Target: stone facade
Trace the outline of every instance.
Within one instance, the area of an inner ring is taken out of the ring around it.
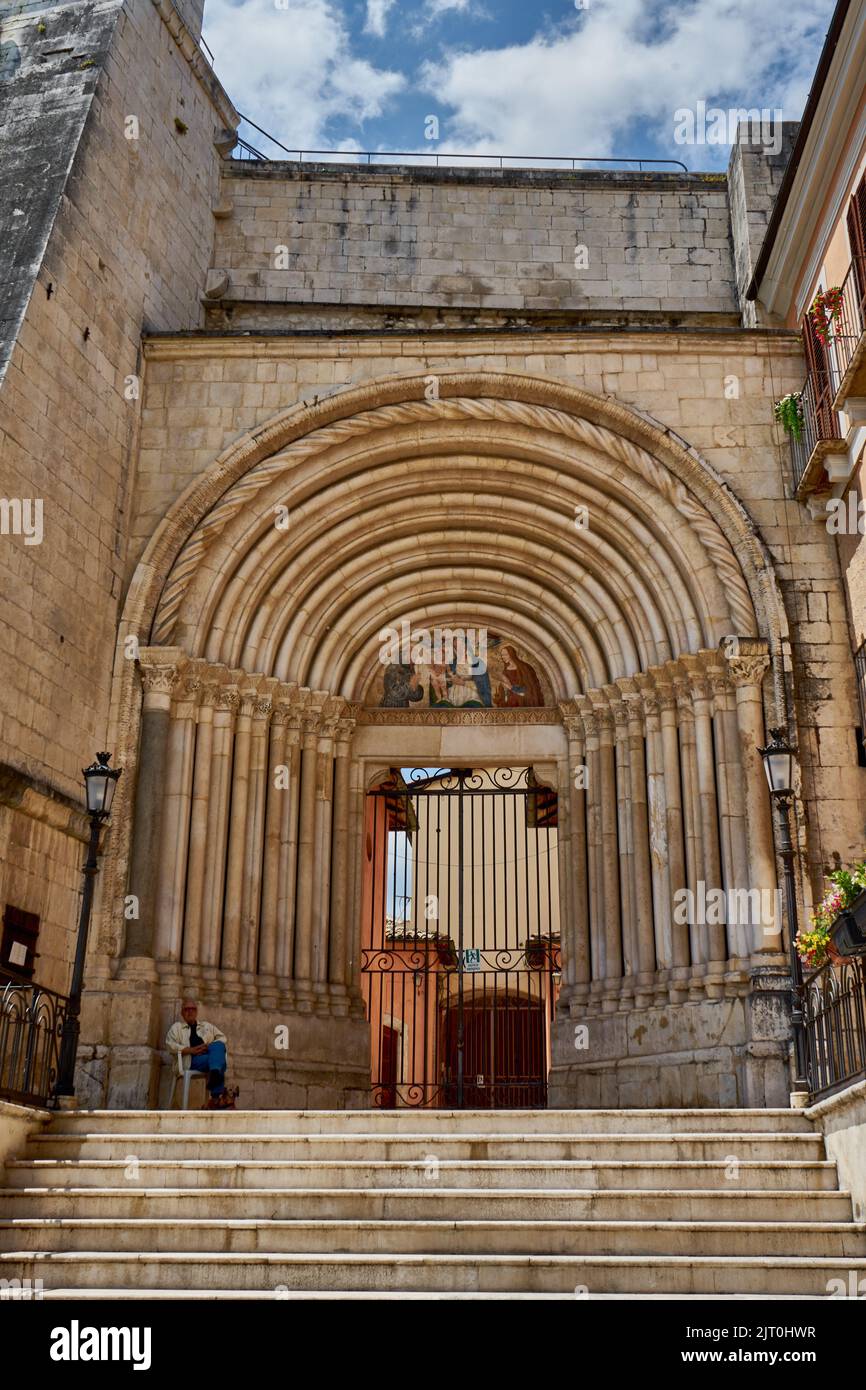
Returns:
[[[706,934],[673,932],[670,898],[678,886],[775,887],[775,855],[757,744],[771,723],[787,724],[800,746],[802,900],[807,904],[830,857],[853,858],[862,842],[863,772],[857,767],[855,692],[837,550],[795,500],[771,402],[802,380],[802,349],[793,331],[761,325],[743,294],[780,168],[744,147],[724,176],[445,171],[241,163],[225,158],[236,116],[194,41],[200,3],[54,6],[45,24],[73,24],[92,77],[76,95],[78,121],[62,128],[51,209],[27,213],[38,273],[25,289],[0,393],[0,492],[45,500],[43,547],[4,534],[0,548],[4,595],[3,758],[0,898],[42,915],[47,957],[68,961],[76,901],[78,767],[98,742],[124,767],[102,864],[85,1000],[81,1090],[88,1102],[138,1106],[169,1099],[172,1077],[159,1048],[181,993],[193,989],[229,1034],[233,1069],[250,1105],[364,1105],[369,1095],[369,1038],[357,979],[360,856],[365,791],[395,763],[545,764],[560,794],[564,978],[552,1050],[551,1103],[559,1105],[760,1105],[786,1102],[789,1029],[784,938],[745,939],[731,921]],[[549,710],[430,718],[363,709],[380,628],[406,617],[434,620],[445,612],[520,640],[551,682]],[[43,37],[30,10],[15,21],[26,80]],[[47,98],[34,117],[34,140],[54,120]],[[273,797],[271,772],[288,767],[287,796]],[[586,798],[573,794],[575,769],[590,767]],[[589,1050],[575,1051],[575,1027],[589,1020]]]

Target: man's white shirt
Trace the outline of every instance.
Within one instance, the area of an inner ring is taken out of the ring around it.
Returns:
[[[183,1048],[190,1046],[190,1025],[181,1020],[174,1023],[170,1028],[166,1036],[166,1046],[169,1051],[175,1054],[179,1054]],[[228,1042],[225,1034],[215,1026],[204,1020],[195,1024],[196,1031],[201,1042],[208,1045],[213,1042]],[[190,1065],[191,1058],[191,1056],[184,1059],[186,1067]]]

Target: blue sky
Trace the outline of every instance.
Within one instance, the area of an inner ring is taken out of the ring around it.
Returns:
[[[804,0],[789,6],[758,0],[551,0],[536,6],[529,0],[206,0],[204,34],[215,56],[215,68],[238,108],[289,146],[332,149],[459,150],[487,154],[675,157],[696,168],[721,168],[727,163],[728,149],[712,145],[685,147],[675,141],[676,111],[705,101],[709,106],[767,108],[793,120],[799,118],[832,12],[832,0]],[[428,139],[431,116],[439,120],[439,141]]]

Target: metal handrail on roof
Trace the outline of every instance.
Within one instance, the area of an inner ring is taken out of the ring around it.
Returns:
[[[612,157],[488,155],[435,150],[430,152],[381,150],[375,151],[348,150],[290,149],[247,117],[242,115],[242,121],[257,131],[269,141],[301,163],[310,158],[325,156],[330,160],[371,164],[382,160],[399,159],[415,163],[432,160],[437,168],[441,167],[440,161],[481,161],[483,165],[506,169],[506,160],[520,165],[553,165],[577,170],[578,166],[591,165],[638,165],[638,172],[644,172],[644,166],[663,166],[689,173],[685,164],[677,160],[636,157]],[[242,151],[242,157],[266,162],[270,158],[239,136],[235,148]]]

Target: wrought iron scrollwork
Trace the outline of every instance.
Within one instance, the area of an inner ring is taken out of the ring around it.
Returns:
[[[854,1080],[866,1075],[866,959],[858,957],[845,959],[837,965],[827,963],[805,981],[803,992],[804,1022],[810,1092],[814,1098],[829,1094]]]
[[[68,1006],[67,998],[31,982],[11,979],[0,988],[0,1097],[19,1103],[43,1106],[53,1102],[59,1067],[61,1039]]]

